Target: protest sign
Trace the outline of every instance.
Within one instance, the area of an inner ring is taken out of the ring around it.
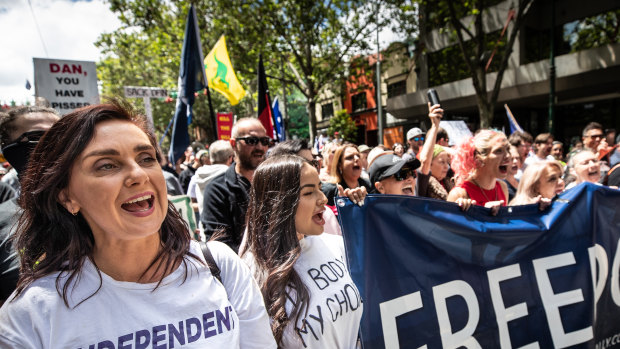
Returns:
[[[233,124],[233,113],[217,113],[217,128],[218,140],[230,140]]]
[[[364,302],[364,314],[361,325],[363,348],[553,348],[578,347],[602,349],[620,343],[620,257],[618,240],[620,236],[620,190],[585,183],[560,195],[546,211],[540,212],[537,205],[503,207],[497,216],[491,216],[488,209],[474,205],[465,214],[453,203],[424,198],[384,195],[369,195],[362,207],[352,204],[348,199],[338,198],[337,203],[350,271]]]
[[[77,108],[99,103],[99,97],[97,83],[96,67],[95,62],[53,59],[33,58],[35,78],[35,97],[43,97],[50,102],[50,107],[56,110],[63,115]]]

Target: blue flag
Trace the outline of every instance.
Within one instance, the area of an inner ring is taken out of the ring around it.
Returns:
[[[516,119],[512,114],[507,104],[503,105],[505,106],[507,118],[509,122],[511,132],[509,133],[511,134],[518,131],[519,132],[523,132],[523,130],[519,124],[518,123]]]
[[[362,208],[341,197],[336,200],[342,227],[349,270],[364,302],[364,312],[361,324],[361,335],[363,348],[519,348],[609,348],[620,343],[620,191],[586,182],[559,195],[549,208],[541,212],[537,205],[503,207],[496,216],[491,216],[487,208],[474,206],[464,213],[453,203],[425,198],[390,195],[368,195]]]
[[[169,157],[171,165],[175,165],[177,160],[182,157],[184,152],[189,145],[188,125],[192,122],[192,108],[195,98],[194,93],[206,87],[206,81],[201,44],[198,28],[196,13],[193,5],[191,5],[187,18],[185,30],[178,84],[178,94]]]
[[[276,132],[278,136],[273,138],[280,140],[278,141],[282,141],[286,140],[285,135],[285,130],[284,123],[282,117],[282,115],[279,108],[279,100],[277,96],[276,97],[273,102],[272,106],[274,116],[275,124],[275,128],[274,132]]]

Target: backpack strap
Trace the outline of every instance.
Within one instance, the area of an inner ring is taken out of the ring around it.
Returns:
[[[207,264],[213,276],[223,284],[221,277],[221,273],[220,269],[215,261],[213,256],[212,255],[211,251],[210,251],[206,242],[200,241],[199,243],[204,257]]]

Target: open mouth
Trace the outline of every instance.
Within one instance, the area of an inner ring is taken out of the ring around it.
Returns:
[[[312,216],[312,221],[317,224],[321,226],[325,225],[325,221],[323,217],[323,211],[317,213]]]
[[[403,187],[402,190],[403,195],[407,195],[412,196],[414,195],[413,188],[410,186],[405,186],[407,187]]]
[[[507,173],[507,165],[500,165],[499,168],[499,170],[502,174]]]
[[[514,172],[518,171],[518,167],[517,165],[513,165],[511,168],[512,171]]]
[[[588,176],[593,177],[594,177],[598,178],[600,175],[599,171],[594,171],[592,172],[588,172]]]
[[[153,207],[154,199],[154,195],[146,195],[133,199],[122,204],[121,206],[124,210],[135,213],[138,212],[145,212],[149,210]]]
[[[361,168],[359,165],[355,165],[351,168],[353,168],[353,170],[360,170]]]

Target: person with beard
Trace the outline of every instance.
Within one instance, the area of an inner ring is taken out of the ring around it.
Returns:
[[[0,141],[2,148],[2,152],[6,159],[17,172],[18,176],[24,175],[31,153],[41,137],[60,117],[54,109],[43,107],[35,106],[18,108],[0,115]],[[19,261],[17,253],[13,250],[10,238],[16,229],[15,223],[22,212],[17,203],[18,196],[0,204],[0,305],[7,299],[16,286],[19,274]]]
[[[245,118],[237,121],[232,130],[230,142],[235,152],[235,162],[222,174],[216,177],[208,183],[204,190],[203,199],[203,208],[200,220],[203,224],[205,236],[209,238],[217,232],[216,239],[225,243],[237,253],[243,236],[248,199],[248,194],[254,173],[259,164],[263,162],[271,139],[266,136],[266,131],[258,119],[250,118]]]

